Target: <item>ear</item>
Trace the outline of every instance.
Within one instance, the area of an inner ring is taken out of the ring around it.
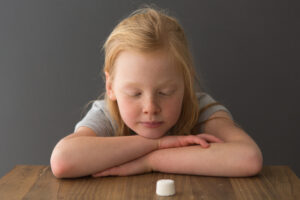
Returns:
[[[106,71],[105,70],[106,84],[105,82],[106,86],[106,92],[109,97],[112,101],[115,101],[116,99],[116,97],[113,90],[111,77],[110,76],[108,72]]]

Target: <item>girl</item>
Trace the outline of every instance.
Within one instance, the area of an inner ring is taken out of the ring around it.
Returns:
[[[262,155],[258,146],[240,127],[236,126],[229,111],[201,90],[196,93],[195,84],[195,71],[185,35],[183,30],[176,19],[157,9],[147,7],[136,11],[117,25],[108,38],[104,45],[105,53],[105,61],[104,70],[106,81],[106,88],[105,99],[96,100],[86,116],[77,124],[73,133],[60,140],[53,150],[51,158],[51,167],[54,175],[59,178],[91,175],[95,177],[106,176],[122,176],[138,174],[154,171],[173,173],[216,176],[251,176],[256,174],[262,169]]]

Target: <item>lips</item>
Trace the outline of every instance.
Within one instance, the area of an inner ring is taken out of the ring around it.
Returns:
[[[141,122],[142,125],[148,128],[158,128],[160,126],[162,126],[160,125],[164,122],[159,121],[156,121],[152,122]]]

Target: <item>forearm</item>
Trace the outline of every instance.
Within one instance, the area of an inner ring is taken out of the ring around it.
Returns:
[[[218,176],[250,176],[259,172],[262,165],[262,157],[260,151],[254,146],[248,144],[236,143],[211,143],[210,148],[202,148],[199,146],[193,146],[165,149],[154,151],[149,155],[149,162],[153,170],[168,173],[191,174],[197,175]]]
[[[83,136],[81,137],[76,137],[60,141],[54,149],[51,158],[51,166],[54,173],[59,177],[75,177],[88,175],[129,161],[137,158],[157,149],[159,143],[155,140],[149,139],[139,136],[108,137],[95,137]]]

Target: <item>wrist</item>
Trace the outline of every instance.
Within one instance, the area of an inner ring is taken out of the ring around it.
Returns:
[[[158,139],[157,140],[157,146],[156,150],[159,150],[161,145],[161,138],[160,138]]]
[[[155,150],[157,151],[153,151],[148,154],[147,154],[146,158],[147,156],[146,160],[147,166],[150,172],[157,171],[156,167],[155,166],[155,156],[159,150]]]
[[[137,135],[135,136],[128,136],[131,137],[135,137],[140,138],[140,140],[143,144],[144,142],[144,148],[148,149],[149,152],[151,152],[159,149],[160,144],[159,137],[158,139],[148,138],[147,138],[143,136]]]

